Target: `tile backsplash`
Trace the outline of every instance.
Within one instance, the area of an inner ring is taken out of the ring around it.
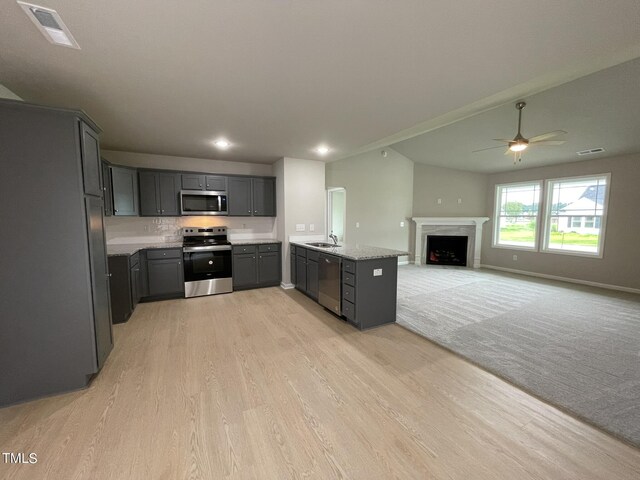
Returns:
[[[172,242],[181,240],[181,228],[189,226],[227,226],[230,240],[235,240],[276,238],[276,219],[272,217],[212,217],[202,216],[168,217],[105,217],[105,230],[107,243],[137,243],[148,237],[150,241],[161,241]]]

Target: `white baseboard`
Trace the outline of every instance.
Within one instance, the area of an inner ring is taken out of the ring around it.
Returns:
[[[286,289],[291,289],[295,288],[295,285],[291,283],[287,283],[281,282],[281,288]]]
[[[608,284],[558,276],[527,271],[483,264],[480,267],[494,270],[517,274],[548,279],[596,287],[632,293],[640,294],[640,289]]]

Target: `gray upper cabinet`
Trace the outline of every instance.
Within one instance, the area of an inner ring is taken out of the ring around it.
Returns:
[[[276,203],[275,178],[252,178],[252,190],[253,212],[254,216],[276,216]]]
[[[271,177],[228,177],[228,211],[230,216],[276,216],[276,201],[275,178]]]
[[[102,197],[103,193],[101,178],[101,163],[98,134],[84,122],[80,122],[81,143],[82,163],[84,190],[84,194],[98,196]]]
[[[138,216],[138,192],[137,171],[131,168],[110,166],[111,175],[113,202],[113,214],[117,216]]]
[[[252,216],[252,179],[249,177],[229,177],[228,182],[228,216]]]
[[[220,191],[227,191],[227,177],[216,175],[192,174],[181,174],[181,188],[184,190],[197,190]]]
[[[140,214],[143,216],[178,216],[179,212],[178,197],[181,186],[181,175],[167,172],[147,171],[139,171],[140,191]]]

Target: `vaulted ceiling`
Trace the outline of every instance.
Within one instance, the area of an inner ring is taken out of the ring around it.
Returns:
[[[498,0],[489,4],[475,1],[294,0],[196,0],[177,2],[114,0],[37,0],[38,5],[56,9],[81,46],[81,51],[50,45],[13,0],[0,0],[0,82],[28,101],[86,110],[104,129],[103,146],[110,149],[269,163],[280,157],[317,158],[312,149],[323,141],[332,147],[328,161],[377,146],[390,144],[423,162],[418,146],[398,142],[467,116],[640,56],[640,1],[616,0],[606,2]],[[491,145],[479,141],[511,134],[514,112],[505,106],[505,115],[495,110],[496,129],[477,131],[471,143],[479,148]],[[533,102],[526,112],[532,131],[557,128],[547,121],[538,126]],[[216,151],[210,142],[221,135],[227,137],[235,146],[226,152]]]

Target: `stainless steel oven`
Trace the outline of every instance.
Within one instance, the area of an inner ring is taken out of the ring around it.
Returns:
[[[224,191],[203,191],[181,190],[180,195],[181,215],[228,215],[227,204],[227,193]]]
[[[188,227],[183,229],[183,255],[185,290],[185,297],[190,297],[232,292],[232,247],[227,240],[226,227]]]

